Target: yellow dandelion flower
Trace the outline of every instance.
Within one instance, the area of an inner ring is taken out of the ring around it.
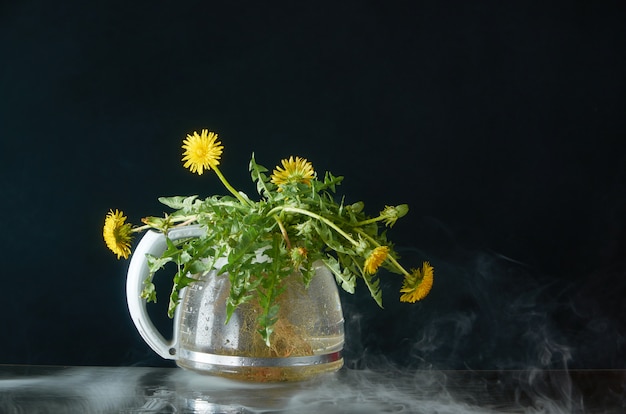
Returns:
[[[431,289],[433,284],[434,274],[434,269],[428,262],[424,262],[423,265],[422,270],[418,269],[412,269],[411,275],[405,277],[402,288],[399,290],[402,294],[400,298],[400,302],[408,302],[413,303],[422,299],[427,296]]]
[[[202,175],[204,168],[208,171],[211,167],[215,168],[219,164],[219,160],[222,153],[223,147],[218,140],[218,136],[215,132],[210,132],[206,129],[203,129],[200,135],[194,131],[193,135],[188,134],[186,139],[183,142],[184,156],[182,159],[185,168],[189,168],[191,172]]]
[[[389,247],[385,246],[378,246],[372,251],[366,259],[364,265],[364,272],[370,274],[374,274],[385,260],[389,253]]]
[[[125,223],[127,217],[121,212],[116,209],[114,213],[113,209],[106,215],[103,230],[103,238],[108,248],[117,255],[117,258],[123,257],[127,259],[131,252],[130,246],[132,241],[131,223]]]
[[[279,186],[290,183],[302,183],[310,186],[310,180],[314,178],[315,173],[311,163],[304,158],[291,156],[288,160],[284,158],[281,162],[283,167],[277,166],[271,177],[271,182]]]

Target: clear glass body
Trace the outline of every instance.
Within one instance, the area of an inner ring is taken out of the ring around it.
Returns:
[[[177,364],[182,367],[209,374],[250,381],[278,381],[301,380],[321,373],[336,371],[344,364],[340,354],[344,341],[344,319],[335,278],[322,262],[316,262],[316,272],[308,287],[304,286],[300,275],[293,275],[286,280],[287,287],[278,299],[280,310],[268,347],[257,330],[258,306],[254,300],[241,305],[235,311],[230,320],[226,324],[226,301],[229,295],[230,283],[227,275],[208,274],[203,280],[187,287],[180,310]]]

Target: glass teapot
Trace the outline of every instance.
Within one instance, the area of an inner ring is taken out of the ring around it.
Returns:
[[[148,316],[145,299],[140,297],[144,281],[149,275],[146,254],[159,256],[166,250],[166,240],[164,234],[148,230],[139,242],[130,261],[127,278],[127,302],[132,319],[141,336],[152,349],[163,358],[174,360],[178,366],[203,373],[250,381],[277,381],[300,380],[322,373],[336,371],[343,366],[344,320],[337,287],[332,274],[321,261],[315,263],[316,272],[307,288],[298,277],[289,278],[286,290],[279,298],[280,310],[269,348],[256,330],[258,310],[253,300],[240,305],[226,324],[226,301],[229,295],[230,285],[228,275],[215,270],[198,276],[199,280],[182,290],[180,303],[174,317],[173,338],[167,341],[156,328]],[[169,230],[168,237],[172,240],[201,236],[205,230],[199,226],[189,226]],[[217,269],[225,263],[218,261]]]

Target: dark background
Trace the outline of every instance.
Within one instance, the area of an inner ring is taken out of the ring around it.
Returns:
[[[489,369],[539,367],[624,368],[626,335],[624,295],[626,288],[626,152],[626,8],[623,2],[447,2],[433,1],[182,2],[24,1],[3,2],[0,11],[0,240],[2,258],[0,363],[86,365],[167,365],[142,342],[127,313],[124,290],[127,261],[118,261],[105,247],[101,235],[104,216],[110,208],[122,209],[135,224],[143,216],[163,213],[157,196],[225,193],[213,175],[195,176],[182,168],[180,144],[187,133],[205,128],[218,132],[225,147],[221,168],[233,185],[254,196],[246,166],[253,150],[259,163],[271,168],[289,154],[309,158],[318,172],[328,171],[347,177],[340,189],[348,202],[363,200],[372,215],[386,204],[408,203],[412,211],[388,233],[409,268],[429,259],[437,272],[432,294],[416,306],[397,302],[400,279],[383,273],[385,310],[378,309],[362,284],[355,295],[342,295],[347,327],[346,362],[353,368],[388,363],[417,367]]]

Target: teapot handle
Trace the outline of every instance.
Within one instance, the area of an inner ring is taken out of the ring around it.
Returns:
[[[126,290],[128,307],[133,322],[144,341],[159,355],[165,359],[177,359],[178,309],[174,321],[173,340],[167,341],[156,328],[150,319],[146,307],[146,300],[140,297],[143,288],[145,279],[150,275],[146,255],[148,254],[158,257],[165,251],[167,246],[164,234],[149,229],[144,235],[138,244],[133,254],[128,268]],[[171,241],[183,238],[198,237],[204,234],[207,230],[197,225],[172,229],[167,233]],[[179,295],[182,301],[184,291]]]

